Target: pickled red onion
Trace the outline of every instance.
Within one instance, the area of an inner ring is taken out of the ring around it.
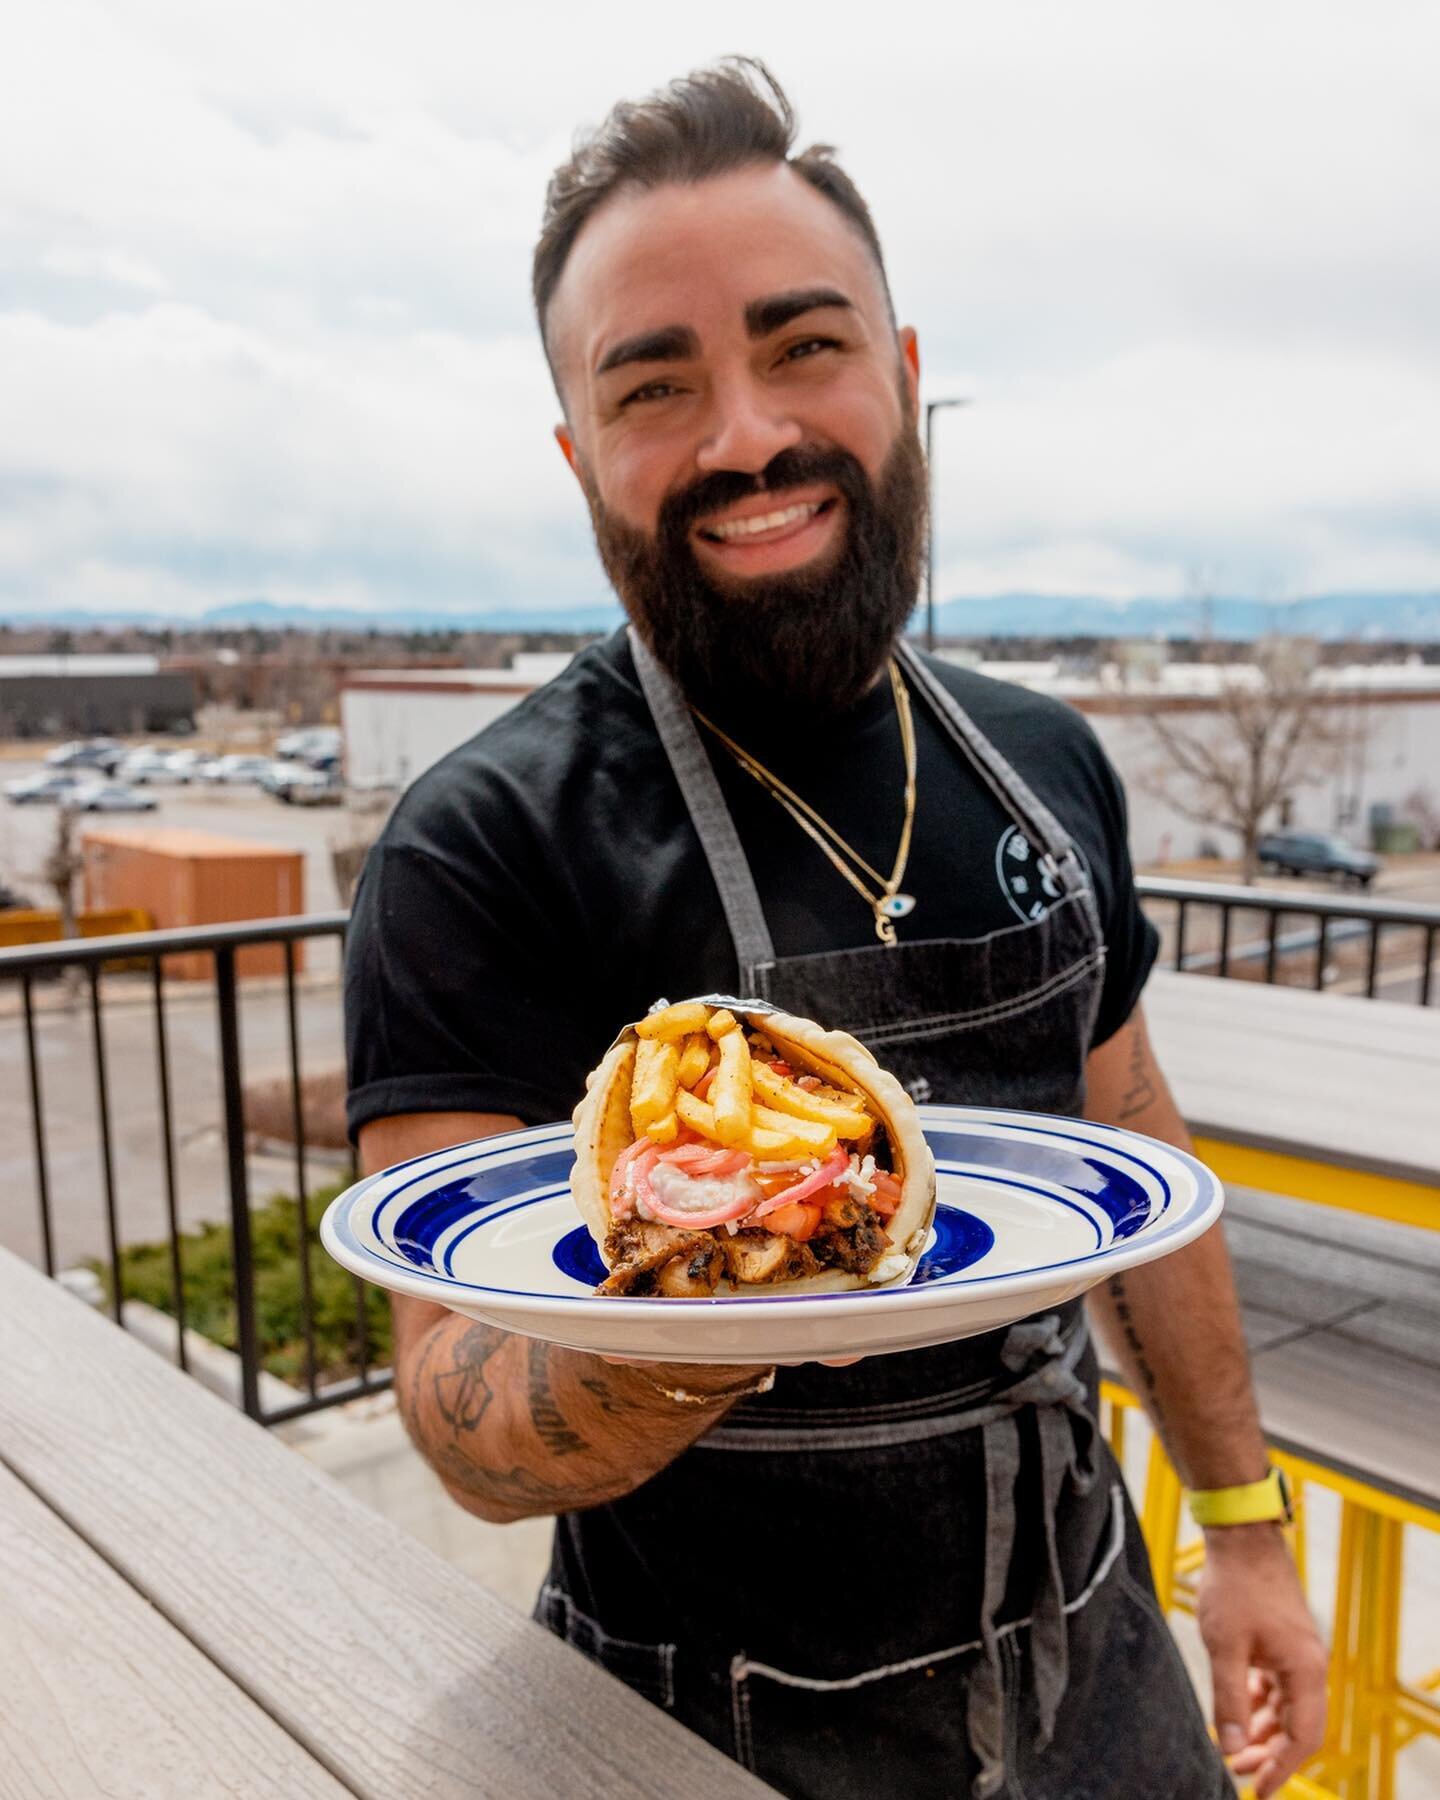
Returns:
[[[681,1169],[688,1174],[720,1176],[742,1172],[751,1162],[749,1153],[742,1150],[728,1149],[697,1141],[661,1150],[659,1160]]]

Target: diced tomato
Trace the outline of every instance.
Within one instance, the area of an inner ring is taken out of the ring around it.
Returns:
[[[838,1145],[821,1165],[808,1176],[756,1207],[756,1219],[765,1217],[781,1205],[807,1200],[832,1184],[848,1169],[849,1155],[843,1146]]]
[[[797,1202],[779,1207],[767,1215],[765,1221],[766,1228],[773,1233],[787,1235],[799,1242],[807,1241],[818,1228],[823,1212],[819,1205]]]
[[[876,1192],[869,1199],[869,1206],[881,1216],[887,1218],[891,1217],[897,1209],[900,1201],[901,1187],[897,1178],[889,1172],[876,1170],[871,1178]]]
[[[793,1078],[793,1071],[790,1065],[784,1060],[780,1058],[768,1059],[768,1067],[779,1077],[787,1080]]]

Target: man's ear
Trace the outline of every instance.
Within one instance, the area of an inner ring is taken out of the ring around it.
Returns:
[[[919,396],[920,361],[917,335],[913,327],[901,328],[898,335],[901,352],[902,369],[913,407],[918,410]]]
[[[580,469],[578,461],[578,455],[570,429],[566,423],[562,422],[554,427],[554,437],[573,473],[580,479]]]

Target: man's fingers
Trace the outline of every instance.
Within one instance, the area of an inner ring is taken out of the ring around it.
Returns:
[[[1244,1749],[1251,1737],[1249,1726],[1251,1711],[1248,1689],[1246,1658],[1241,1653],[1212,1648],[1212,1671],[1215,1725],[1221,1749],[1226,1756],[1232,1756]]]

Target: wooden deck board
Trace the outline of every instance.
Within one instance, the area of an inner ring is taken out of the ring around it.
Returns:
[[[1145,988],[1145,1008],[1156,1049],[1186,1121],[1196,1133],[1422,1182],[1440,1183],[1440,1134],[1436,1125],[1440,1087],[1440,1010],[1158,970]]]
[[[284,1795],[287,1800],[346,1800],[347,1790],[229,1680],[12,1473],[0,1464],[0,1794],[7,1800],[111,1800],[118,1795],[146,1795],[161,1800],[252,1800],[256,1794]]]
[[[236,1683],[359,1796],[380,1800],[752,1800],[770,1791],[731,1761],[341,1491],[328,1478],[9,1253],[0,1255],[0,1455]]]
[[[1320,1328],[1275,1347],[1254,1352],[1253,1367],[1262,1420],[1267,1435],[1303,1455],[1336,1465],[1382,1488],[1432,1508],[1440,1508],[1440,1369],[1417,1364],[1412,1358]]]

